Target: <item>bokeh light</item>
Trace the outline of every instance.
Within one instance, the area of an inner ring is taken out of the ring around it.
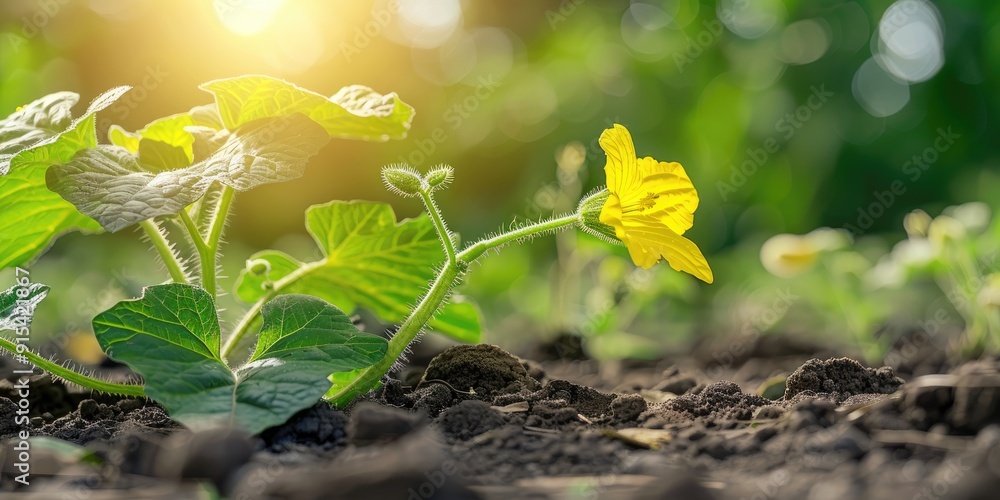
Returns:
[[[255,35],[262,32],[272,24],[279,10],[286,0],[213,0],[213,7],[219,19],[226,28],[236,34],[247,36]]]

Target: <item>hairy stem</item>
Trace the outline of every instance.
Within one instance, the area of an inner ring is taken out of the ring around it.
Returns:
[[[429,191],[421,190],[420,195],[435,227],[444,248],[448,263],[452,264],[456,264],[456,252],[450,232],[445,224],[442,216]]]
[[[512,242],[528,239],[574,225],[579,221],[580,217],[578,213],[571,213],[524,226],[477,242],[464,249],[458,256],[458,260],[468,263],[472,263],[487,251],[504,246]]]
[[[428,291],[408,317],[404,321],[389,343],[385,356],[377,363],[361,371],[357,378],[327,398],[335,405],[342,407],[368,391],[389,371],[406,349],[446,300],[451,290],[456,286],[464,271],[474,261],[487,251],[501,247],[515,241],[520,241],[575,225],[580,217],[575,213],[525,226],[475,243],[457,255],[454,263],[450,261],[445,263]]]
[[[143,229],[149,238],[151,243],[158,253],[173,280],[178,283],[188,283],[189,281],[179,257],[171,247],[164,234],[162,228],[150,218],[141,222],[140,225]]]
[[[285,288],[312,271],[317,267],[324,265],[325,261],[318,261],[316,263],[305,265],[281,279],[272,283],[270,290],[258,299],[244,315],[233,331],[226,340],[221,350],[222,359],[227,359],[242,339],[250,330],[255,323],[257,317],[264,304],[272,299],[279,294]]]
[[[216,295],[216,269],[221,237],[232,203],[235,193],[232,187],[223,185],[218,203],[209,227],[209,231],[206,243],[207,253],[202,256],[202,277],[203,287],[214,296]]]
[[[145,397],[143,387],[139,385],[115,383],[101,380],[79,373],[49,360],[29,350],[25,350],[22,355],[35,366],[67,381],[97,391],[126,396]],[[0,347],[14,355],[18,354],[16,344],[5,338],[0,336]]]
[[[201,284],[203,288],[215,297],[217,293],[216,278],[216,267],[219,243],[235,193],[234,189],[228,186],[222,186],[219,202],[215,207],[213,215],[209,224],[207,236],[203,236],[201,231],[187,210],[180,211],[179,215],[199,256]]]
[[[186,210],[181,210],[179,214],[184,226],[189,234],[190,239],[199,257],[200,279],[202,287],[214,297],[215,293],[214,287],[210,290],[205,281],[210,281],[214,284],[214,256],[210,258],[208,254],[214,254],[209,249],[195,222]],[[213,278],[207,278],[210,273]],[[211,265],[211,267],[206,266]]]
[[[442,305],[461,274],[459,265],[448,262],[441,270],[430,289],[410,315],[406,319],[389,342],[385,356],[377,363],[363,370],[357,378],[328,398],[335,406],[344,407],[359,396],[370,390],[387,373],[407,347],[423,329],[425,325]]]

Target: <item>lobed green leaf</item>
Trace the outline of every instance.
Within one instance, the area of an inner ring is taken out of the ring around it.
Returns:
[[[297,113],[304,114],[318,123],[333,137],[339,138],[381,141],[405,138],[415,110],[392,93],[382,95],[367,87],[359,85],[346,86],[329,98],[276,78],[254,75],[209,81],[200,87],[214,95],[222,121],[226,128],[231,130],[256,119],[291,115]]]
[[[385,321],[397,323],[403,321],[435,275],[435,269],[444,261],[444,254],[432,223],[426,215],[398,222],[391,206],[382,202],[336,202],[310,207],[307,211],[307,228],[325,256],[319,261],[303,263],[284,253],[271,250],[255,253],[250,260],[263,259],[270,263],[270,271],[262,275],[254,275],[244,270],[237,279],[236,295],[246,302],[254,302],[271,293],[277,282],[279,293],[300,293],[318,296],[348,312],[359,306],[369,309]],[[478,342],[481,336],[480,311],[471,303],[458,300],[444,306],[429,324],[430,328],[464,342]]]
[[[248,123],[232,133],[218,150],[208,158],[188,167],[152,173],[140,164],[139,158],[124,147],[103,145],[82,151],[65,164],[52,167],[47,174],[48,187],[73,204],[81,212],[97,220],[105,230],[112,232],[153,217],[175,214],[203,196],[215,181],[242,191],[264,184],[284,181],[300,177],[309,158],[316,154],[329,139],[324,130],[305,116],[297,114],[287,117],[261,119]]]
[[[367,367],[382,359],[387,345],[385,339],[358,331],[343,312],[317,298],[299,295],[285,295],[265,304],[262,310],[263,324],[254,353],[245,365],[232,370],[219,356],[220,337],[219,322],[212,297],[201,288],[182,283],[147,287],[140,299],[122,302],[94,318],[94,330],[101,345],[111,358],[127,364],[145,379],[145,393],[168,408],[171,417],[192,428],[223,423],[236,425],[255,433],[284,422],[295,413],[316,403],[329,388],[330,373]]]
[[[46,187],[46,171],[51,166],[69,161],[80,150],[97,146],[95,114],[111,104],[127,91],[130,87],[116,87],[104,93],[92,102],[83,116],[70,123],[70,110],[80,97],[76,94],[67,92],[55,93],[37,100],[0,122],[0,213],[6,214],[0,221],[0,267],[10,267],[24,264],[34,259],[50,246],[58,236],[70,231],[98,232],[101,228],[95,221],[80,213],[74,206]]]

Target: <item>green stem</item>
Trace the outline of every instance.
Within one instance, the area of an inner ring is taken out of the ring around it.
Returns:
[[[180,217],[190,236],[192,242],[199,255],[202,287],[215,297],[217,293],[216,280],[216,266],[219,243],[226,220],[236,191],[228,186],[223,186],[218,204],[216,205],[212,219],[209,225],[207,238],[203,236],[190,214],[185,209],[179,212]]]
[[[442,216],[431,195],[430,191],[421,190],[420,195],[437,231],[439,238],[442,242],[448,263],[456,264],[456,252],[450,232],[445,224]]]
[[[205,249],[207,248],[206,244],[196,224],[186,210],[181,210],[179,214],[182,222],[189,234],[192,242],[199,254]]]
[[[158,253],[174,281],[178,283],[188,283],[188,278],[178,257],[174,252],[161,229],[153,220],[148,219],[141,222],[140,225],[143,229],[149,238],[151,243]]]
[[[109,382],[93,378],[76,372],[49,360],[29,350],[25,350],[22,355],[35,366],[67,381],[90,389],[102,392],[127,396],[146,397],[142,386]],[[17,345],[4,337],[0,337],[0,347],[8,351],[12,354],[17,355]]]
[[[576,212],[559,217],[556,217],[518,228],[509,232],[499,234],[493,237],[481,240],[471,245],[457,255],[458,260],[469,265],[489,250],[501,247],[516,241],[527,239],[558,230],[578,223],[580,217]]]
[[[214,280],[214,253],[209,249],[196,224],[190,215],[186,210],[181,210],[179,213],[181,219],[199,256],[200,277],[202,287],[215,297]],[[212,288],[207,285],[210,283],[214,284]]]
[[[448,262],[441,270],[430,289],[407,319],[403,323],[389,342],[386,353],[379,362],[363,370],[357,378],[326,399],[338,407],[344,407],[356,398],[370,390],[395,363],[406,348],[421,331],[447,297],[461,273],[458,265]]]
[[[264,304],[280,294],[283,289],[314,270],[318,267],[325,265],[325,259],[314,263],[304,265],[283,278],[273,283],[269,291],[259,298],[244,315],[233,331],[226,340],[221,351],[223,359],[228,358],[244,336],[248,333],[255,322],[256,318]]]
[[[522,227],[475,243],[457,255],[455,263],[447,262],[441,270],[428,291],[408,317],[404,321],[389,343],[385,356],[377,363],[361,371],[357,378],[326,398],[336,406],[343,407],[375,386],[396,362],[401,355],[442,305],[469,265],[489,250],[498,248],[513,242],[527,239],[576,224],[580,217],[574,213]]]
[[[204,288],[214,296],[216,295],[216,272],[218,251],[222,233],[236,192],[232,187],[224,185],[220,194],[220,198],[209,227],[209,232],[206,244],[208,252],[207,257],[203,256],[202,263],[202,279]]]

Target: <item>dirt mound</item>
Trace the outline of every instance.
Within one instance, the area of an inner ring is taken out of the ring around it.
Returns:
[[[789,400],[802,393],[809,392],[817,395],[826,394],[839,403],[852,396],[863,394],[891,394],[899,388],[903,381],[895,376],[891,368],[883,367],[876,369],[864,367],[858,362],[849,358],[833,358],[823,361],[814,358],[808,361],[791,374],[786,382],[785,400]]]
[[[664,408],[670,411],[686,414],[693,418],[704,417],[712,417],[731,420],[749,420],[753,415],[754,411],[759,407],[771,404],[769,400],[759,396],[742,392],[739,386],[734,383],[726,381],[721,381],[708,386],[700,392],[682,395],[665,403]]]
[[[525,390],[531,390],[537,387],[537,382],[529,376],[518,358],[494,345],[479,344],[477,345],[462,345],[449,348],[434,358],[428,366],[421,381],[421,386],[438,381],[448,384],[457,394],[472,393],[466,395],[476,399],[491,401],[496,395],[516,393]]]
[[[985,359],[967,363],[948,374],[930,375],[913,379],[901,388],[901,397],[878,408],[865,417],[865,424],[872,429],[913,430],[938,434],[970,436],[1000,425],[1000,373],[997,360]]]

